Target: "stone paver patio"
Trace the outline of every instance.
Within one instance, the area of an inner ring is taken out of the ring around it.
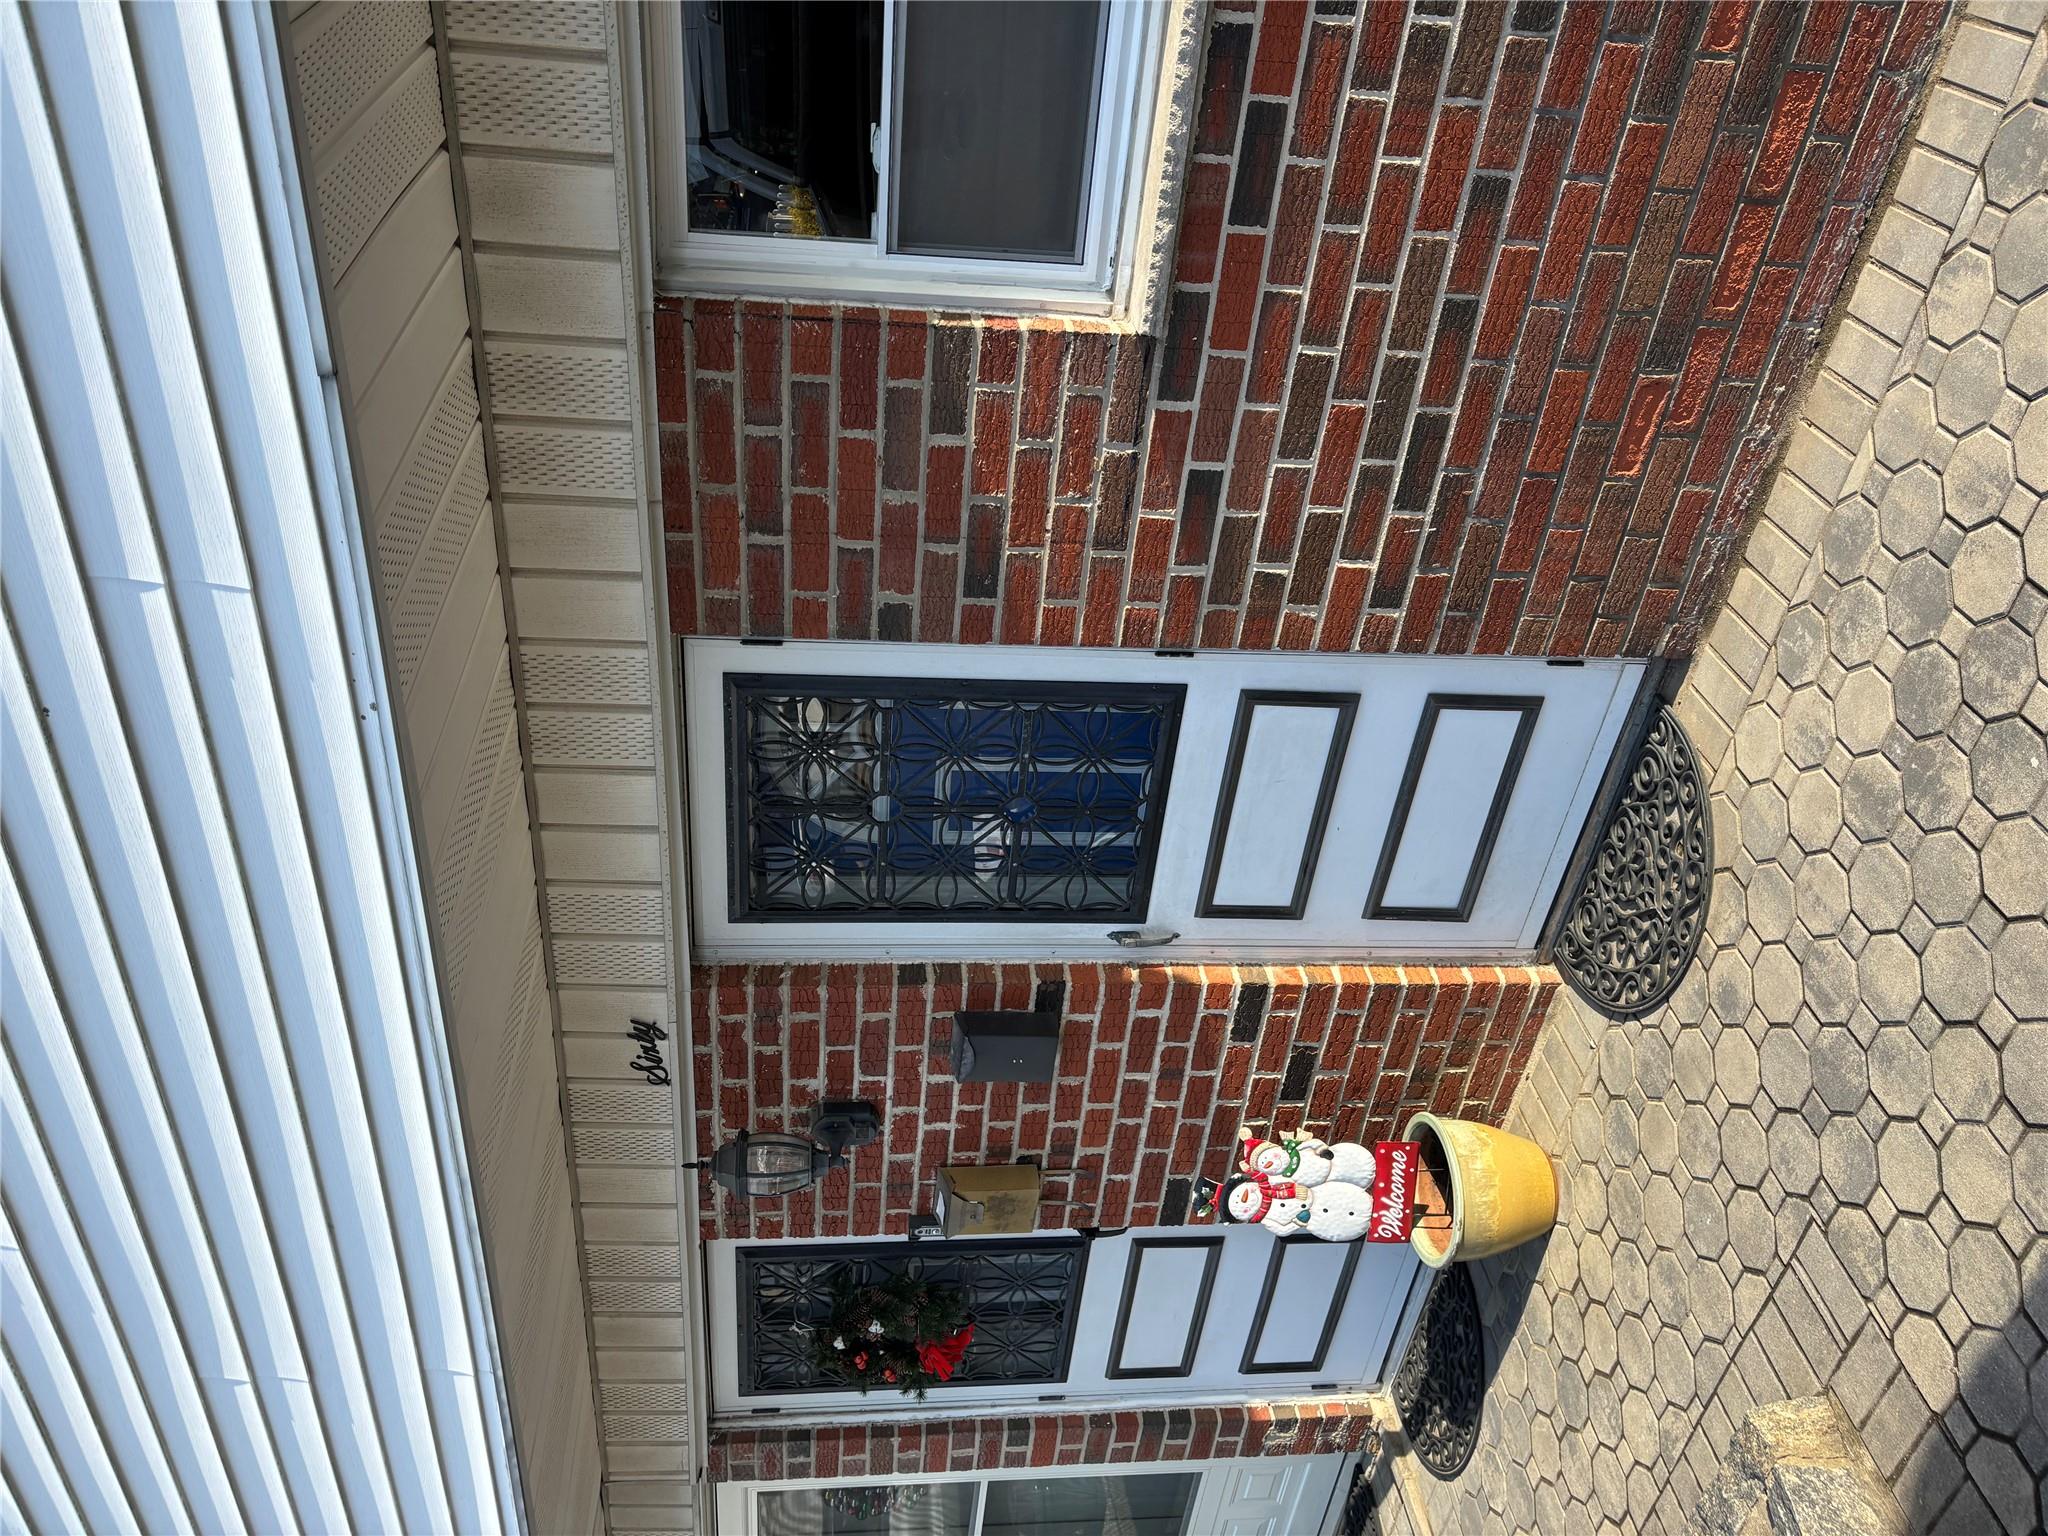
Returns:
[[[2028,1532],[2048,1519],[2048,748],[2048,171],[2047,40],[2036,8],[2005,5],[1965,23],[1730,598],[1677,706],[1712,778],[1717,862],[1708,941],[1671,1004],[1641,1021],[1614,1023],[1570,1001],[1558,1006],[1510,1122],[1559,1158],[1564,1210],[1549,1241],[1473,1267],[1490,1336],[1491,1381],[1480,1451],[1455,1483],[1422,1482],[1434,1531],[1682,1530],[1749,1407],[1825,1389],[1838,1395],[1917,1529]]]

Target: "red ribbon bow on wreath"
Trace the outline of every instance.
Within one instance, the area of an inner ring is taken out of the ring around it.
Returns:
[[[949,1380],[961,1361],[973,1335],[974,1325],[970,1322],[938,1342],[920,1342],[917,1347],[920,1366],[941,1381]]]

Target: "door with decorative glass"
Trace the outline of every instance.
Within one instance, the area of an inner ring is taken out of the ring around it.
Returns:
[[[1399,1311],[1419,1263],[1407,1246],[1277,1238],[1260,1226],[1225,1224],[1130,1229],[1097,1237],[1074,1232],[1042,1232],[997,1239],[719,1240],[708,1245],[707,1265],[713,1409],[724,1415],[908,1406],[880,1396],[863,1397],[820,1359],[817,1345],[843,1291],[905,1275],[958,1296],[975,1329],[953,1378],[931,1389],[929,1406],[951,1410],[975,1405],[1110,1404],[1135,1396],[1160,1401],[1356,1391],[1385,1377]]]
[[[695,949],[704,958],[1093,956],[1139,947],[1168,960],[1441,954],[1510,959],[1532,954],[1642,676],[1642,662],[1195,653],[694,639],[683,642]]]

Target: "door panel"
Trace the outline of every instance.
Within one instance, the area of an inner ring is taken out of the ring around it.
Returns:
[[[1436,954],[1509,958],[1531,953],[1640,679],[1642,663],[1596,661],[1564,668],[1529,659],[1263,655],[804,642],[763,645],[696,637],[683,643],[696,948],[705,958],[1113,955],[1120,930],[1161,961]]]
[[[1072,1402],[1114,1398],[1235,1397],[1366,1386],[1379,1379],[1417,1260],[1405,1245],[1332,1245],[1302,1238],[1281,1240],[1259,1226],[1230,1225],[1136,1229],[1090,1241],[1068,1232],[983,1240],[715,1241],[708,1250],[714,1405],[719,1412],[847,1406],[864,1400],[809,1367],[807,1331],[829,1316],[832,1284],[846,1263],[918,1271],[967,1293],[977,1333],[954,1383],[932,1390],[946,1404]]]
[[[1249,1460],[1217,1467],[1205,1477],[1203,1502],[1190,1526],[1190,1536],[1307,1536],[1321,1530],[1345,1458],[1337,1456]]]

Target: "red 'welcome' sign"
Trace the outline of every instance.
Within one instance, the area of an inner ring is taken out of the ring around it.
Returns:
[[[1401,1243],[1408,1241],[1412,1225],[1417,1173],[1420,1161],[1420,1143],[1412,1141],[1378,1142],[1373,1147],[1375,1170],[1371,1193],[1371,1217],[1366,1239],[1375,1242]]]

